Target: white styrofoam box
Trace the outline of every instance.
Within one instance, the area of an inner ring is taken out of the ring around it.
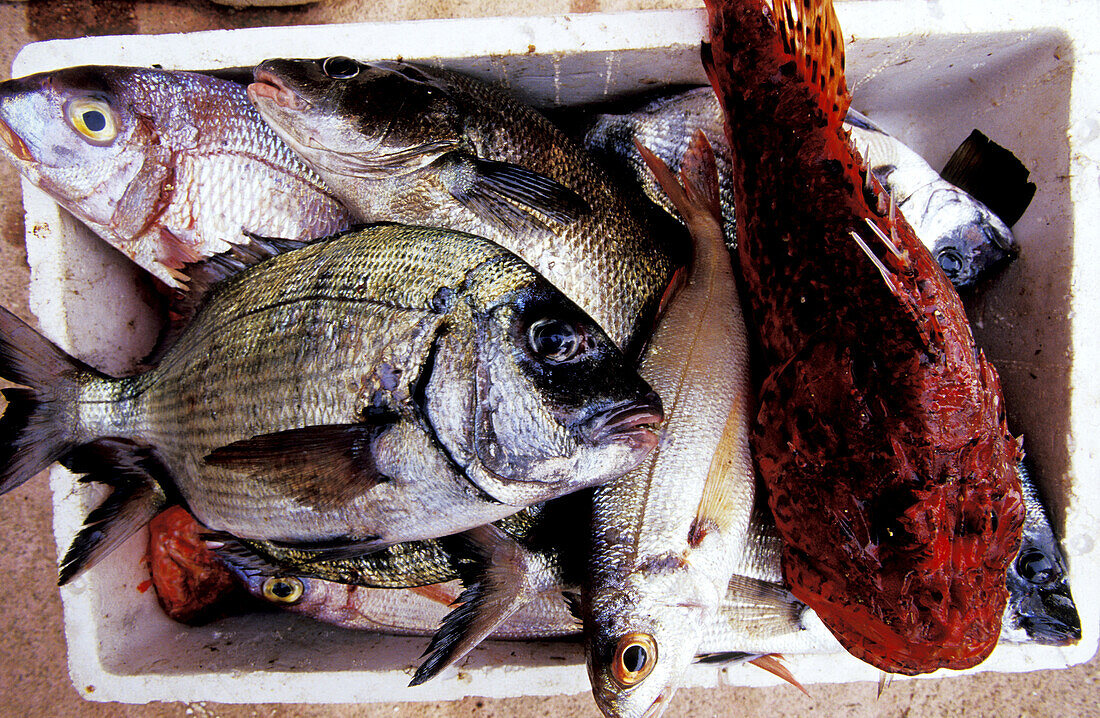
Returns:
[[[1067,550],[1085,637],[1070,648],[1002,645],[977,670],[1017,671],[1074,665],[1097,652],[1100,604],[1096,541],[1100,525],[1100,343],[1090,323],[1100,309],[1100,285],[1088,274],[1100,219],[1100,60],[1096,3],[1044,0],[1009,5],[993,0],[946,4],[909,0],[870,0],[841,4],[838,11],[848,38],[849,80],[856,106],[940,166],[974,126],[1014,151],[1030,169],[1039,193],[1015,229],[1022,248],[1020,259],[968,302],[979,341],[1001,373],[1013,429],[1023,433]],[[461,666],[422,688],[405,687],[425,640],[371,635],[328,627],[289,615],[256,615],[188,629],[162,615],[151,592],[142,593],[144,537],[139,535],[63,592],[71,677],[80,692],[92,699],[137,702],[156,700],[371,702],[587,692],[582,650],[576,643],[486,643]],[[662,84],[703,83],[697,45],[704,32],[705,15],[695,10],[238,30],[162,36],[98,37],[31,44],[15,59],[14,76],[76,64],[124,64],[196,69],[251,65],[267,57],[348,55],[364,59],[400,57],[450,66],[503,85],[530,102],[545,106],[627,95]],[[106,371],[120,371],[150,346],[153,322],[137,270],[29,184],[25,188],[31,305],[46,333],[65,348]],[[63,552],[96,498],[56,467],[51,477],[55,498],[55,538]],[[790,657],[791,670],[802,682],[875,680],[879,672],[845,655]],[[776,680],[758,669],[694,666],[686,679],[689,685],[766,685]]]

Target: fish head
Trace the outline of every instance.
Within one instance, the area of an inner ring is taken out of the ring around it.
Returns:
[[[718,599],[708,607],[698,598],[698,588],[686,571],[673,570],[666,576],[650,576],[644,581],[628,582],[626,590],[596,597],[584,620],[587,667],[596,704],[608,718],[657,718],[666,710],[687,668],[693,660],[708,617],[713,617],[713,607]]]
[[[636,467],[657,443],[656,425],[664,419],[660,399],[595,322],[548,283],[530,271],[527,285],[501,293],[490,287],[492,276],[470,281],[478,286],[467,320],[457,322],[440,338],[425,391],[425,412],[436,435],[473,483],[494,499],[508,505],[525,506],[610,480]]]
[[[1070,592],[1067,569],[1053,535],[1048,529],[1044,531],[1028,526],[1024,531],[1019,553],[1008,569],[1006,579],[1009,598],[1002,626],[1002,638],[1015,641],[1063,646],[1075,644],[1082,636],[1079,615]]]
[[[458,122],[459,113],[448,93],[436,86],[420,69],[402,62],[362,63],[345,56],[320,59],[268,59],[255,68],[254,81],[248,88],[249,97],[264,118],[280,136],[322,174],[366,178],[381,178],[421,168],[462,143],[464,134]]]
[[[914,196],[908,203],[923,207],[914,226],[916,233],[926,245],[931,247],[932,254],[951,282],[958,288],[973,286],[1016,256],[1018,249],[1013,233],[1003,221],[983,204],[957,188],[940,183],[922,203],[921,198]]]
[[[0,152],[16,165],[22,174],[85,222],[93,226],[109,224],[123,195],[144,164],[153,131],[148,117],[139,103],[143,85],[125,68],[95,67],[76,67],[0,82]]]

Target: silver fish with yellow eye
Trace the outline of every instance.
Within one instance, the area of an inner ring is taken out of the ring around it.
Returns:
[[[749,379],[748,344],[729,255],[722,232],[715,161],[705,138],[698,133],[683,162],[686,192],[658,159],[646,157],[690,229],[693,249],[689,272],[668,303],[638,369],[663,397],[668,415],[659,445],[638,469],[593,491],[592,548],[581,599],[588,671],[597,705],[608,717],[653,718],[663,713],[698,648],[706,627],[715,619],[739,555],[748,549],[755,480],[748,442],[753,400]]]
[[[33,75],[0,83],[0,152],[27,178],[103,238],[171,287],[182,286],[182,266],[246,241],[242,231],[294,239],[320,238],[350,227],[353,219],[319,179],[268,127],[248,101],[243,84],[196,73],[130,67],[84,66]]]
[[[193,321],[148,372],[129,377],[109,378],[65,354],[4,309],[0,314],[0,374],[28,388],[9,390],[0,465],[0,492],[9,491],[57,459],[114,486],[115,492],[92,514],[64,562],[63,581],[90,563],[103,550],[146,523],[171,493],[179,496],[203,525],[241,537],[324,548],[337,553],[365,553],[398,542],[451,534],[515,513],[522,507],[609,480],[636,466],[657,441],[652,426],[662,419],[659,399],[592,320],[517,257],[487,240],[458,232],[389,224],[369,227],[279,253],[278,247],[257,241],[254,265],[243,267],[223,257],[198,269],[213,272],[228,265],[230,273],[213,284]]]

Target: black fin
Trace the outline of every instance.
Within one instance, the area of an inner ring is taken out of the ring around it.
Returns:
[[[568,610],[572,617],[578,622],[583,623],[582,605],[580,595],[572,591],[563,591],[562,596]]]
[[[90,512],[62,560],[59,570],[58,585],[64,585],[92,567],[147,523],[170,502],[156,477],[165,475],[166,470],[149,447],[118,439],[101,439],[80,447],[62,461],[73,472],[84,474],[79,481],[86,483],[102,483],[111,487],[111,492],[98,507]]]
[[[465,589],[455,602],[457,607],[446,616],[423,654],[427,659],[416,671],[409,685],[420,685],[463,658],[503,622],[532,598],[529,588],[526,551],[505,533],[493,525],[475,528],[462,534],[472,551],[479,554],[480,560],[472,577],[463,577]]]
[[[301,560],[305,563],[316,563],[354,559],[380,550],[389,545],[382,541],[380,536],[371,535],[362,537],[349,538],[345,537],[315,541],[298,541],[292,542],[270,541],[271,547],[293,549],[312,554],[307,557],[303,556]]]
[[[758,656],[757,654],[735,651],[728,651],[726,652],[719,652],[700,654],[695,657],[694,662],[702,664],[719,664],[724,663],[737,664],[746,662]]]
[[[487,160],[452,153],[442,158],[441,173],[453,197],[484,220],[497,223],[509,231],[521,231],[526,226],[546,227],[546,220],[558,224],[569,225],[591,210],[586,201],[572,190],[550,178],[514,164]]]
[[[378,418],[379,424],[357,424],[313,426],[277,432],[244,439],[216,449],[205,457],[206,464],[227,469],[248,472],[261,477],[265,483],[279,485],[302,504],[321,510],[338,508],[389,478],[380,473],[371,454],[371,442],[380,430],[393,421],[393,415]]]
[[[287,573],[287,570],[272,562],[266,557],[234,536],[226,532],[212,531],[202,533],[202,538],[206,543],[206,547],[222,561],[233,571],[243,576],[273,576]]]
[[[1013,153],[992,141],[976,128],[965,141],[957,148],[940,173],[942,178],[963,190],[985,205],[1010,227],[1018,221],[1029,205],[1036,191],[1036,184],[1028,181],[1030,172]]]
[[[65,353],[8,310],[0,306],[0,377],[30,388],[9,388],[1,391],[9,404],[0,422],[0,495],[18,486],[72,450],[78,443],[64,419],[78,391],[79,383],[90,376],[103,377],[103,375]]]
[[[174,290],[168,301],[168,322],[158,338],[155,346],[142,363],[149,365],[154,365],[175,342],[186,327],[190,325],[195,315],[208,299],[213,287],[222,281],[274,256],[306,246],[309,242],[298,240],[261,237],[246,231],[241,234],[248,242],[232,246],[227,250],[198,261],[186,264],[180,274],[187,279],[184,288]]]

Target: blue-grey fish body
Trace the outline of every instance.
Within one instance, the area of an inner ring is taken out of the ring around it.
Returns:
[[[568,139],[545,118],[498,89],[452,71],[402,62],[360,62],[335,56],[324,60],[268,60],[258,66],[248,94],[262,115],[363,221],[387,220],[457,229],[483,236],[514,251],[590,315],[620,347],[636,349],[644,340],[659,300],[676,264],[671,251],[639,212],[641,202],[615,185],[588,153]]]
[[[973,285],[1014,257],[1017,251],[1014,237],[1008,225],[982,203],[944,179],[913,150],[852,109],[844,123],[871,170],[957,288]],[[629,181],[639,185],[648,197],[670,212],[675,211],[649,174],[633,143],[636,138],[676,170],[693,132],[702,129],[714,145],[720,171],[723,220],[728,238],[734,238],[733,188],[729,156],[717,100],[711,88],[702,88],[660,97],[632,111],[597,115],[588,126],[583,144]]]

